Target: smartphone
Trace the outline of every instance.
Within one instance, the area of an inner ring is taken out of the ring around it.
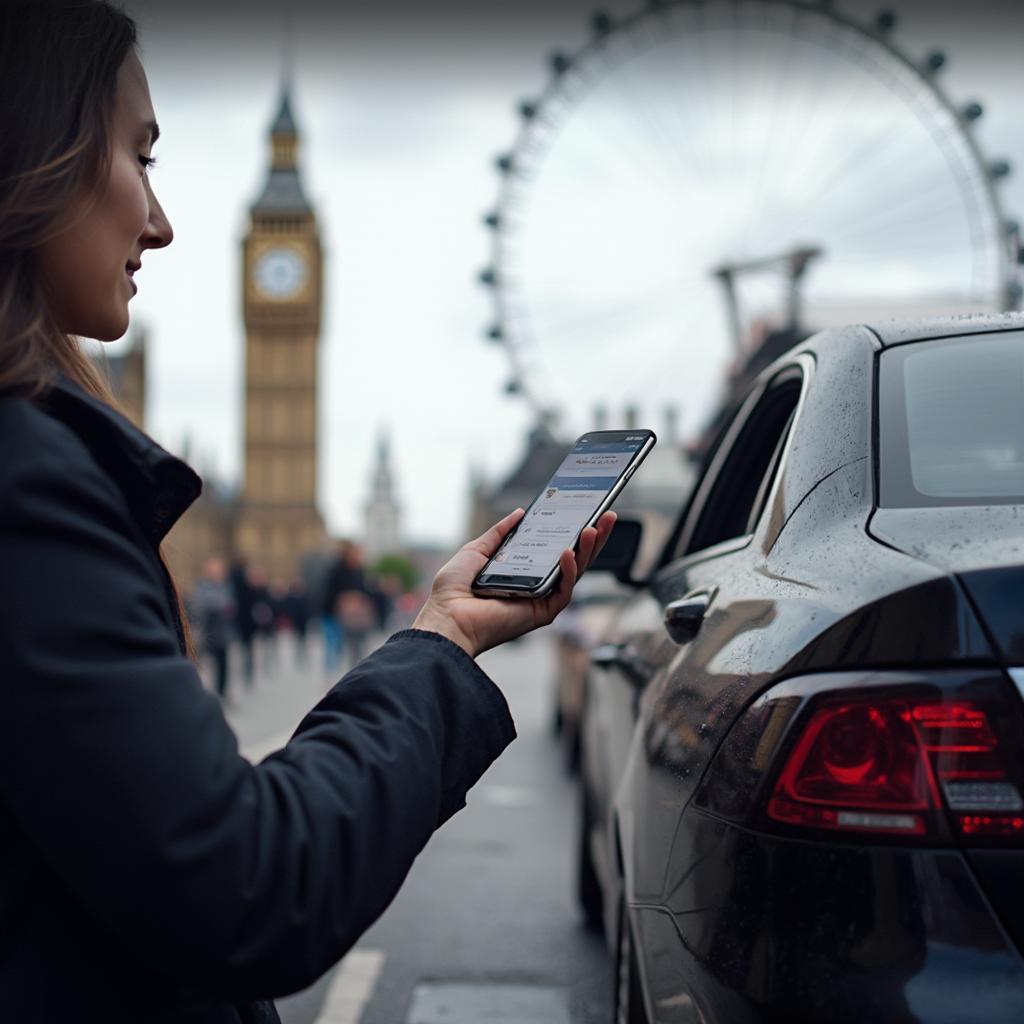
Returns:
[[[517,525],[473,582],[473,591],[482,596],[519,597],[544,597],[555,587],[560,573],[558,562],[563,550],[575,547],[583,529],[594,524],[610,506],[657,441],[653,430],[640,429],[616,431],[594,431],[581,436]]]

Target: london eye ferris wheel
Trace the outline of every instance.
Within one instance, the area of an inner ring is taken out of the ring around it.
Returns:
[[[804,329],[871,317],[1011,309],[1019,304],[1017,225],[1003,211],[998,185],[1010,166],[983,154],[974,128],[984,112],[979,102],[956,103],[942,85],[944,53],[911,56],[897,42],[896,15],[886,11],[866,21],[828,3],[797,0],[653,0],[627,17],[594,14],[588,37],[577,50],[551,55],[549,81],[537,98],[520,103],[520,126],[512,148],[496,160],[500,183],[497,205],[485,218],[492,235],[492,260],[479,277],[492,290],[495,316],[487,335],[504,349],[509,363],[508,391],[525,399],[542,420],[557,412],[570,430],[613,394],[655,405],[675,403],[682,394],[703,396],[691,416],[708,412],[726,363],[748,342],[756,324]]]

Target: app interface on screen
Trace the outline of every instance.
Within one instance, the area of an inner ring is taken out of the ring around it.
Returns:
[[[515,534],[505,542],[494,557],[488,571],[495,574],[543,578],[557,563],[560,553],[574,544],[576,538],[646,439],[642,434],[617,442],[581,441],[571,451],[526,514]]]

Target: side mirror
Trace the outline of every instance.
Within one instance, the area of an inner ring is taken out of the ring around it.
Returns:
[[[628,519],[619,519],[601,552],[587,571],[600,571],[611,572],[618,581],[631,586],[637,586],[638,582],[632,578],[631,572],[642,538],[642,525],[639,521]]]

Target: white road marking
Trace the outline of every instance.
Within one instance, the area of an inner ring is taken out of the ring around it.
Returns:
[[[565,987],[521,984],[439,982],[416,985],[405,1024],[517,1024],[571,1024],[569,992]]]
[[[372,994],[386,958],[384,950],[366,949],[354,949],[344,957],[333,977],[322,1009],[316,1020],[316,1024],[359,1024],[364,1009]]]
[[[507,807],[528,806],[537,803],[538,797],[536,790],[532,787],[511,786],[503,785],[484,785],[479,788],[479,795],[485,802],[494,806],[503,806]]]

